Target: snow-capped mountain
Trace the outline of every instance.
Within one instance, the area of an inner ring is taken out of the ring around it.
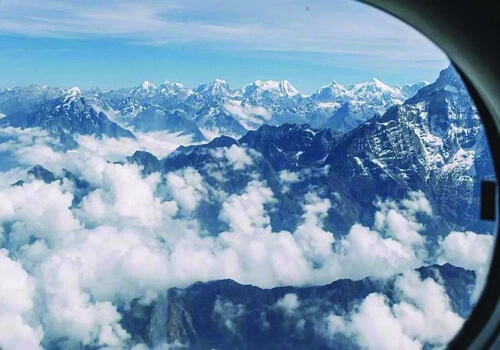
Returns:
[[[405,97],[405,99],[408,99],[412,97],[422,88],[430,84],[429,82],[425,81],[413,84],[406,84],[401,87],[398,86]]]
[[[30,106],[26,103],[23,108],[15,112],[10,113],[0,120],[0,125],[24,128],[28,128],[39,127],[48,131],[53,135],[60,138],[65,143],[71,143],[75,134],[117,137],[134,137],[133,133],[121,127],[109,119],[104,112],[100,111],[94,107],[93,101],[89,100],[77,86],[68,90],[63,91],[58,98],[54,98],[46,99],[46,94],[51,92],[42,91],[42,96],[35,99],[37,102],[36,106]],[[14,100],[22,97],[15,96]]]
[[[0,90],[0,113],[7,115],[14,113],[26,113],[31,112],[42,102],[60,97],[64,93],[64,89],[50,87],[45,85],[41,86],[32,85],[25,87],[18,87],[10,89],[4,89]]]
[[[267,105],[280,102],[280,101],[294,98],[302,95],[288,80],[278,81],[271,81],[273,80],[264,81],[258,80],[250,84],[245,85],[240,89],[236,91],[236,94],[244,100],[257,105]]]

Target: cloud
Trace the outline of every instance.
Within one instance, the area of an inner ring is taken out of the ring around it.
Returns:
[[[417,256],[415,250],[399,241],[392,238],[383,238],[380,233],[358,224],[351,228],[347,237],[341,240],[337,249],[338,253],[337,264],[342,267],[338,274],[344,278],[361,279],[370,276],[377,278],[387,278],[403,271],[416,268],[424,264]]]
[[[253,158],[247,153],[253,153],[254,156],[256,154],[250,150],[248,151],[241,147],[236,145],[232,145],[231,147],[218,148],[214,150],[210,150],[213,156],[219,159],[225,158],[233,168],[233,170],[244,170],[248,166],[250,166],[254,164]]]
[[[15,250],[22,245],[27,243],[33,238],[46,240],[51,245],[58,241],[67,233],[80,228],[80,224],[69,208],[72,204],[73,194],[67,191],[57,182],[47,184],[37,180],[20,186],[9,187],[0,193],[0,199],[2,199],[2,205],[0,205],[0,223],[9,222],[13,222],[9,240],[10,248]]]
[[[470,231],[464,232],[457,232],[452,232],[440,241],[440,248],[441,252],[438,258],[441,264],[447,262],[455,266],[461,267],[472,270],[480,270],[486,266],[492,253],[494,240],[494,236],[488,235],[481,235]]]
[[[172,196],[176,201],[180,207],[187,211],[191,211],[195,210],[199,203],[207,193],[207,191],[203,184],[203,179],[199,173],[193,168],[187,168],[175,173],[167,173],[166,176],[167,186]]]
[[[341,318],[331,315],[327,319],[329,331],[334,334],[338,332],[344,333],[355,337],[363,347],[375,350],[395,349],[410,350],[422,349],[422,344],[417,340],[411,338],[405,334],[402,326],[397,319],[388,305],[385,296],[378,294],[370,294],[360,305],[358,313],[353,314],[347,322]],[[390,330],[390,336],[386,333]]]
[[[235,145],[230,146],[225,152],[227,158],[232,165],[234,170],[243,170],[247,166],[253,165],[253,160],[247,153],[244,148]]]
[[[272,116],[272,112],[261,106],[254,106],[250,104],[243,104],[239,101],[229,100],[223,105],[227,112],[239,118],[239,122],[248,130],[253,130],[265,123],[263,122],[270,120]]]
[[[437,259],[439,264],[449,263],[455,266],[462,267],[466,269],[475,270],[477,275],[476,285],[471,296],[471,302],[476,303],[484,288],[489,270],[495,238],[494,236],[483,234],[477,234],[471,231],[461,232],[452,232],[439,242],[439,251]]]
[[[121,165],[108,163],[103,170],[101,186],[84,198],[79,215],[84,217],[89,221],[118,225],[119,222],[125,220],[129,224],[134,222],[145,227],[149,227],[157,225],[161,223],[163,214],[168,212],[175,213],[177,209],[176,203],[161,202],[160,199],[155,197],[155,191],[160,181],[160,177],[159,173],[155,173],[143,179],[138,166],[129,164]]]
[[[460,328],[464,321],[460,316],[453,311],[450,304],[450,300],[443,286],[439,284],[430,277],[422,281],[416,272],[407,272],[396,280],[396,289],[399,291],[402,302],[393,306],[394,313],[401,323],[406,334],[419,339],[422,342],[434,344],[445,344],[453,337]]]
[[[282,170],[279,174],[279,177],[281,181],[288,183],[296,183],[301,181],[301,180],[297,174],[297,173],[290,171],[286,170]]]
[[[217,1],[207,8],[200,0],[160,2],[152,1],[141,3],[111,1],[104,3],[93,0],[84,4],[55,1],[34,2],[20,4],[14,0],[3,0],[0,4],[0,32],[49,37],[78,38],[115,38],[137,43],[164,45],[181,42],[210,43],[222,48],[293,52],[299,51],[371,57],[375,64],[383,64],[382,60],[410,64],[415,61],[443,61],[444,55],[428,40],[411,28],[386,14],[364,5],[341,0],[326,3],[318,0],[309,1],[307,12],[303,3],[298,1],[279,1],[271,3],[260,0],[237,7],[231,6],[225,1]]]
[[[300,222],[295,230],[276,232],[272,226],[271,215],[276,208],[276,196],[266,182],[253,175],[241,192],[227,194],[212,187],[197,170],[189,167],[162,175],[157,172],[145,177],[137,165],[108,162],[132,154],[128,150],[142,142],[140,138],[129,145],[126,140],[97,140],[91,137],[78,138],[79,149],[70,151],[58,151],[48,136],[35,130],[25,131],[10,129],[14,142],[2,146],[27,165],[36,159],[23,158],[22,147],[48,147],[51,151],[37,160],[60,176],[63,168],[90,182],[93,190],[76,206],[72,206],[75,188],[68,180],[46,184],[26,175],[26,169],[16,168],[0,175],[0,221],[2,225],[0,244],[8,248],[11,261],[19,266],[19,276],[28,276],[27,300],[37,300],[37,307],[17,309],[18,325],[34,336],[31,338],[49,348],[52,341],[67,339],[68,345],[85,344],[124,348],[131,338],[120,325],[121,317],[116,305],[125,305],[137,297],[147,304],[170,287],[185,287],[194,282],[230,278],[242,283],[263,287],[323,285],[342,278],[360,279],[366,277],[387,278],[423,264],[419,251],[424,242],[419,232],[424,228],[416,222],[416,215],[428,215],[433,212],[422,193],[411,193],[401,202],[379,201],[374,224],[370,227],[355,224],[346,236],[336,240],[323,224],[333,203],[312,191],[303,196]],[[222,230],[210,236],[202,228],[194,213],[203,201],[216,201],[221,206],[218,215]],[[247,170],[258,156],[238,146],[221,150],[230,171]],[[225,314],[230,321],[222,325],[230,330],[241,313],[241,307],[220,300],[214,309],[215,318]],[[280,307],[290,310],[300,307],[301,302],[291,294],[278,301]],[[407,295],[404,300],[425,313],[427,309]],[[411,312],[396,314],[396,309],[386,307],[399,322]],[[298,177],[295,173],[279,173],[288,182],[296,181]],[[21,186],[8,186],[20,177],[27,181]]]
[[[288,314],[292,313],[299,308],[300,304],[299,300],[297,295],[293,293],[286,293],[285,296],[277,301],[276,306],[282,309]]]
[[[40,343],[42,338],[42,327],[30,324],[32,310],[34,306],[33,300],[35,289],[35,282],[22,267],[18,262],[11,260],[8,256],[8,251],[4,249],[0,249],[0,282],[0,330],[0,348],[7,349],[23,348],[28,350],[41,349]]]
[[[235,305],[229,301],[224,301],[218,298],[214,305],[212,317],[215,321],[222,323],[226,329],[233,333],[237,333],[236,325],[235,322],[244,315],[245,311],[245,306],[241,304]]]
[[[264,205],[274,201],[273,193],[269,188],[265,187],[263,183],[255,180],[248,184],[245,193],[238,195],[231,195],[223,204],[219,218],[227,222],[234,231],[239,231],[251,236],[258,228],[264,228],[270,224],[270,220],[265,211]]]
[[[156,132],[142,133],[135,132],[136,139],[124,138],[114,138],[104,137],[99,139],[92,136],[78,136],[77,141],[80,147],[80,151],[87,150],[105,158],[111,161],[117,161],[122,160],[127,156],[131,155],[138,150],[150,152],[158,158],[162,158],[173,152],[177,148],[182,145],[186,146],[192,144],[192,135],[182,135],[159,131]]]
[[[371,349],[421,349],[426,344],[441,346],[449,341],[460,328],[464,320],[452,310],[449,298],[444,288],[434,280],[429,278],[422,280],[415,271],[407,271],[396,279],[395,286],[395,297],[401,301],[392,303],[384,295],[377,293],[370,294],[362,301],[356,311],[348,315],[342,316],[334,314],[330,314],[326,317],[323,332],[326,336],[333,336],[338,333],[342,333],[357,340],[361,346]],[[387,330],[390,330],[390,336],[387,336]]]
[[[305,201],[303,219],[303,223],[297,227],[294,237],[303,250],[306,257],[317,263],[323,263],[332,253],[332,244],[335,242],[332,233],[328,232],[323,229],[323,221],[328,215],[328,211],[331,207],[331,202],[327,199],[322,199],[312,192],[305,195]]]

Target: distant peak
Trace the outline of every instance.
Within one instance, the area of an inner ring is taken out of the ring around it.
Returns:
[[[161,85],[171,86],[184,87],[184,85],[180,83],[167,80]]]
[[[80,88],[75,86],[76,87],[73,87],[69,89],[68,90],[68,95],[73,96],[77,96],[75,95],[81,94],[81,92]]]
[[[152,83],[148,81],[144,81],[141,85],[141,87],[143,90],[147,90],[148,91],[156,89],[156,86]]]
[[[222,84],[227,85],[227,81],[222,79],[216,78],[213,83],[216,84]]]

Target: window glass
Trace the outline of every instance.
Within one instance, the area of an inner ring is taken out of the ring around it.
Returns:
[[[108,2],[32,1],[26,3],[0,0],[0,338],[0,349],[328,349],[440,349],[457,333],[477,301],[486,280],[496,223],[480,220],[480,181],[495,179],[489,147],[479,113],[458,74],[442,52],[408,26],[383,13],[353,1],[254,1],[246,3],[189,1]]]

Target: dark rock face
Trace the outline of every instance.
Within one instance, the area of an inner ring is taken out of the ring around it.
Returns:
[[[127,157],[127,161],[131,163],[139,165],[143,168],[143,174],[148,175],[159,170],[160,164],[159,160],[155,156],[148,152],[144,151],[137,151],[131,156]]]
[[[322,336],[319,327],[320,322],[330,313],[342,315],[353,311],[355,306],[372,293],[383,293],[393,302],[397,302],[394,296],[394,279],[381,282],[367,278],[360,281],[340,280],[324,286],[303,288],[285,287],[265,289],[239,284],[231,280],[226,280],[195,284],[185,289],[171,289],[154,303],[148,306],[134,302],[130,311],[125,312],[122,324],[136,339],[140,339],[150,346],[161,340],[173,344],[183,344],[192,349],[253,349],[257,348],[280,349],[284,346],[291,349],[318,349],[343,347],[358,348],[351,340],[340,336],[332,339]],[[449,265],[422,267],[418,271],[422,279],[429,278],[441,281],[450,297],[454,311],[464,316],[470,312],[471,306],[468,301],[476,277],[474,272]],[[278,302],[288,294],[295,294],[300,304],[291,312],[286,311]]]
[[[56,178],[54,174],[40,165],[37,165],[31,169],[28,173],[30,175],[34,176],[36,179],[41,180],[48,184],[56,180]]]

